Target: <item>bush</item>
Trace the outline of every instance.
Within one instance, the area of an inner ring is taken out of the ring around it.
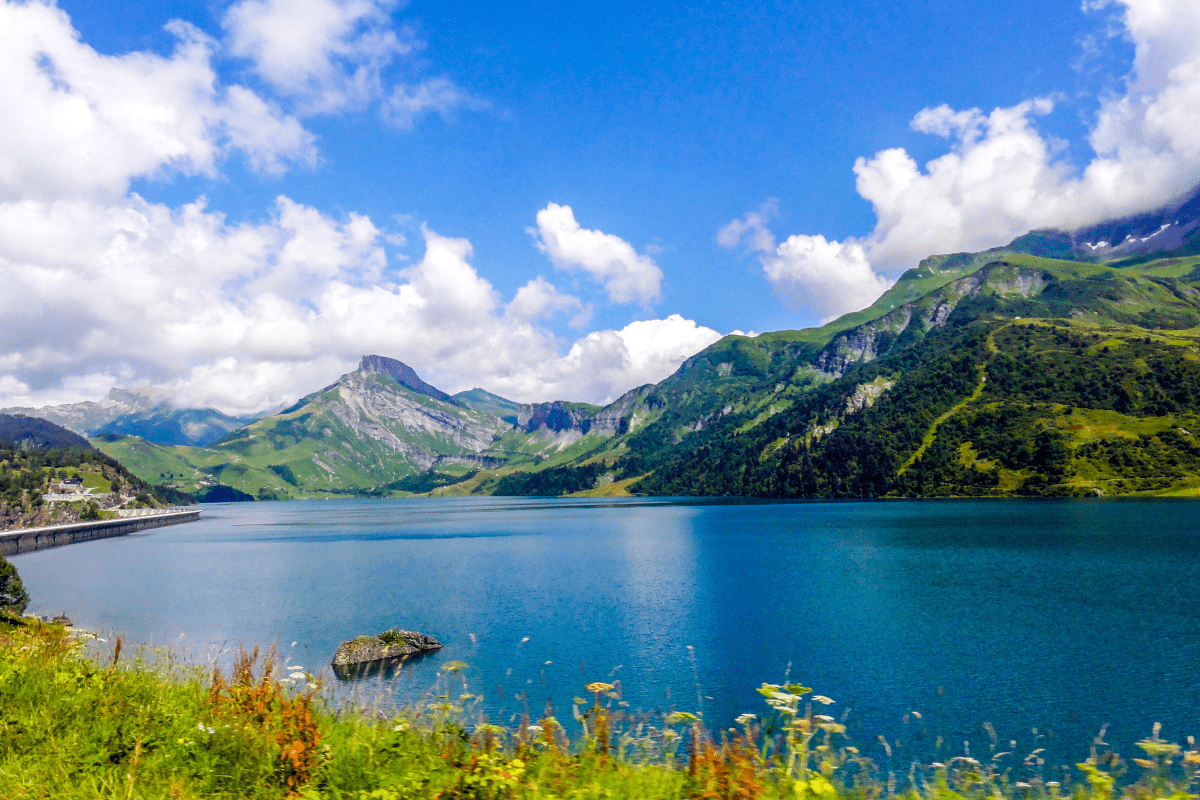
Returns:
[[[30,600],[16,569],[12,564],[0,556],[0,613],[15,616],[23,614]]]

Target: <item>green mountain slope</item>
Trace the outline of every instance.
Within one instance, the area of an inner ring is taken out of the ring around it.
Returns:
[[[161,445],[133,437],[103,436],[93,440],[97,447],[122,460],[146,480],[165,483],[186,492],[204,491],[208,486],[225,485],[259,498],[307,497],[412,490],[394,484],[433,470],[447,477],[433,481],[433,486],[500,462],[483,454],[509,425],[493,415],[473,409],[420,380],[404,363],[378,356],[365,356],[359,369],[299,401],[281,414],[266,417],[235,431],[207,448]]]
[[[836,333],[824,347],[794,336],[728,337],[686,362],[677,373],[653,389],[657,416],[576,462],[508,476],[479,488],[513,495],[596,491],[624,481],[634,493],[819,497],[1190,492],[1200,488],[1200,450],[1192,450],[1200,403],[1200,258],[1158,260],[1123,268],[1010,254],[868,322]]]

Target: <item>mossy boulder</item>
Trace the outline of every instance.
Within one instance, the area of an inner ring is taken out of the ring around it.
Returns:
[[[364,635],[340,644],[332,661],[333,667],[346,666],[390,659],[405,658],[441,649],[442,644],[432,637],[417,632],[393,629],[384,632],[377,636]]]

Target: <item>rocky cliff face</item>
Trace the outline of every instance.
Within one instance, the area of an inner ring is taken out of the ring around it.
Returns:
[[[576,430],[584,434],[589,432],[596,409],[592,407],[555,401],[522,406],[518,412],[518,420],[517,427],[526,432],[533,432],[541,428],[557,433],[566,430]]]
[[[454,454],[478,454],[489,447],[499,432],[509,426],[499,420],[444,401],[429,402],[425,397],[435,400],[433,396],[421,391],[419,398],[375,377],[377,372],[361,370],[343,377],[336,385],[336,389],[316,402],[362,439],[376,442],[398,454],[407,456],[422,469],[428,469],[442,456]]]
[[[454,398],[422,380],[411,367],[395,359],[377,355],[364,355],[361,360],[359,371],[364,374],[381,374],[414,391],[440,401],[454,405],[459,405]]]
[[[883,317],[837,335],[817,356],[814,366],[829,378],[838,378],[853,365],[869,362],[883,354],[898,337],[913,327],[921,334],[943,327],[963,300],[989,294],[1005,297],[1033,298],[1047,289],[1048,283],[1042,270],[1021,268],[1002,260],[998,260],[971,274],[952,282],[917,301],[906,303]]]

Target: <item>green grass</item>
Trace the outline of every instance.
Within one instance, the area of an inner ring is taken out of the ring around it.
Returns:
[[[112,491],[112,483],[99,472],[94,469],[85,469],[83,470],[71,470],[72,477],[78,477],[82,479],[82,485],[84,489],[91,489],[96,494],[108,493]]]
[[[227,674],[175,662],[168,654],[123,654],[121,639],[88,657],[84,643],[55,625],[0,623],[0,796],[7,800],[143,798],[286,798],[377,800],[516,800],[520,798],[668,798],[858,800],[898,797],[907,800],[1142,800],[1195,798],[1200,751],[1161,740],[1157,726],[1141,743],[1132,770],[1099,743],[1085,762],[1063,769],[1046,767],[1037,756],[978,747],[974,758],[939,743],[928,757],[890,773],[849,742],[833,701],[797,684],[761,685],[765,707],[716,738],[698,716],[685,712],[632,716],[621,709],[619,686],[587,683],[573,707],[573,739],[552,716],[507,727],[488,724],[476,710],[479,697],[468,690],[462,662],[447,662],[424,703],[389,714],[328,706],[317,679],[299,668],[243,651]]]

